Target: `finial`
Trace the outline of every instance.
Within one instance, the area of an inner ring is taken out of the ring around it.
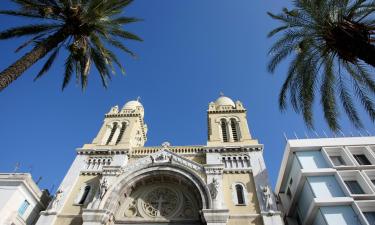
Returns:
[[[220,92],[220,96],[224,96],[224,94],[221,90]]]
[[[16,173],[19,169],[20,167],[20,163],[18,161],[15,165],[14,171],[12,172]]]
[[[136,100],[136,101],[140,102],[141,98],[139,95]]]

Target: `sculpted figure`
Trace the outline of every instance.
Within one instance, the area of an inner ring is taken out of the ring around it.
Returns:
[[[60,188],[56,193],[52,204],[52,209],[57,209],[57,206],[58,208],[60,202],[62,198],[63,192]]]
[[[217,179],[218,178],[213,178],[212,183],[211,183],[209,188],[211,195],[212,199],[214,199],[215,200],[217,196],[219,187],[219,183]]]
[[[108,189],[108,184],[107,179],[103,178],[101,184],[100,182],[99,193],[99,198],[102,199],[107,191]]]
[[[263,199],[266,205],[265,204],[266,208],[266,209],[270,209],[272,204],[271,191],[268,185],[266,186],[261,187],[261,188],[263,195]]]

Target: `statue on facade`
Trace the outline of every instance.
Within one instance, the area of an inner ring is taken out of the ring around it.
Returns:
[[[63,195],[63,190],[59,189],[56,193],[53,201],[52,204],[51,208],[53,209],[57,209],[57,208],[59,205]]]
[[[108,185],[107,179],[105,178],[103,178],[100,184],[99,189],[99,199],[101,200],[103,198],[107,191],[109,186]]]
[[[263,200],[265,203],[265,205],[266,209],[270,209],[273,203],[272,200],[272,193],[268,185],[261,187],[262,192],[263,196]]]
[[[213,200],[215,200],[217,196],[219,188],[219,183],[217,179],[218,178],[214,178],[213,177],[212,182],[209,187],[210,193]]]

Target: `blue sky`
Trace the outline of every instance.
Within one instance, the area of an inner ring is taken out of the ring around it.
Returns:
[[[267,51],[273,41],[266,38],[267,32],[277,25],[266,15],[267,11],[278,12],[289,1],[271,0],[265,1],[233,0],[136,0],[126,11],[127,15],[143,18],[143,22],[131,25],[128,29],[146,40],[142,43],[129,42],[125,43],[140,56],[135,60],[122,53],[118,53],[127,70],[127,76],[115,76],[107,90],[101,87],[97,73],[93,70],[90,76],[88,89],[83,93],[73,81],[65,91],[61,91],[63,61],[59,60],[45,77],[34,83],[33,79],[41,67],[41,63],[36,64],[4,91],[0,95],[0,137],[1,143],[0,172],[11,172],[17,162],[21,163],[20,171],[28,172],[31,165],[34,178],[43,177],[40,183],[42,188],[49,188],[60,183],[75,156],[75,149],[93,140],[102,124],[105,113],[114,105],[123,105],[127,101],[140,97],[145,109],[145,120],[149,128],[147,146],[159,145],[166,140],[175,145],[204,145],[207,140],[206,113],[209,102],[215,100],[221,91],[234,100],[241,100],[248,110],[248,120],[252,135],[265,145],[264,155],[269,172],[271,184],[275,184],[285,144],[284,131],[289,138],[293,138],[295,132],[299,137],[314,136],[304,125],[302,119],[292,111],[281,113],[278,109],[277,96],[287,68],[287,62],[280,67],[275,75],[271,75],[266,71]],[[4,69],[23,54],[13,51],[23,40],[0,41],[0,70]],[[317,132],[323,137],[323,131],[332,136],[325,125],[317,101],[315,122]],[[0,30],[29,21],[16,19],[12,17],[0,16]],[[348,123],[345,117],[342,117],[344,134],[357,133]],[[366,116],[362,113],[370,133],[375,133],[375,129]],[[9,8],[8,1],[1,1],[0,9]]]

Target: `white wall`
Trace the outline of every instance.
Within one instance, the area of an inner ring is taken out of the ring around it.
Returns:
[[[311,203],[312,203],[314,196],[314,195],[308,183],[306,181],[298,200],[298,209],[301,221],[305,221],[304,220],[306,217],[306,215]]]
[[[324,218],[327,223],[327,225],[361,225],[360,221],[359,221],[358,217],[351,206],[336,206],[332,207],[321,207],[320,210],[323,215]]]
[[[318,210],[316,217],[314,221],[313,225],[327,225],[327,223],[326,223],[322,214],[320,210]],[[339,225],[338,223],[337,225]]]
[[[302,151],[300,152],[296,152],[297,157],[303,169],[310,169],[325,168],[329,168],[329,167],[322,154],[321,155],[321,151]]]
[[[321,176],[307,177],[307,181],[309,182],[313,192],[314,192],[316,198],[333,197],[344,197],[345,195],[337,181],[335,177],[336,176],[330,175],[332,176]]]

